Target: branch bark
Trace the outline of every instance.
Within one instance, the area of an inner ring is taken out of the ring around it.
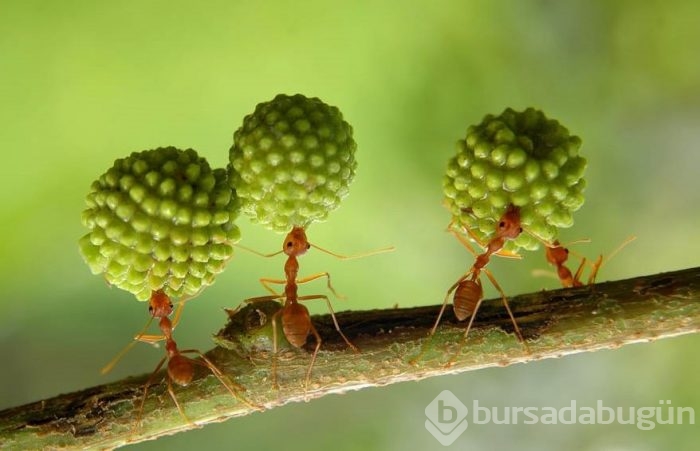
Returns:
[[[250,403],[269,409],[289,403],[359,389],[430,377],[609,348],[700,331],[700,271],[699,267],[679,271],[571,289],[538,292],[509,298],[509,302],[528,345],[529,351],[515,339],[510,321],[499,299],[484,300],[467,342],[463,341],[465,323],[457,323],[449,307],[434,337],[426,337],[439,311],[437,306],[338,313],[337,317],[343,331],[363,351],[357,354],[350,351],[335,330],[329,315],[313,317],[313,321],[324,340],[307,391],[304,382],[313,342],[303,352],[282,346],[278,360],[279,390],[273,389],[271,382],[271,327],[268,320],[280,304],[273,302],[259,303],[231,313],[229,323],[215,338],[217,346],[206,354],[227,376],[248,389],[243,395]],[[147,375],[129,378],[116,382],[6,410],[0,412],[0,445],[16,449],[74,447],[109,448],[152,439],[250,413],[257,409],[233,398],[207,370],[202,368],[188,387],[175,387],[176,396],[192,423],[184,421],[168,394],[164,382],[153,385],[145,402],[142,424],[137,426],[137,413]]]

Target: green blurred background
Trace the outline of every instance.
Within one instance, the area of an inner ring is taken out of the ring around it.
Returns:
[[[396,253],[342,263],[315,251],[302,260],[302,274],[330,270],[337,288],[350,299],[336,304],[338,310],[438,304],[448,286],[470,265],[470,255],[443,230],[449,219],[441,203],[441,177],[455,144],[470,124],[507,107],[537,106],[584,138],[582,153],[589,159],[587,200],[562,240],[589,237],[593,242],[575,248],[590,257],[611,250],[631,233],[639,238],[603,269],[600,279],[617,279],[698,265],[697,233],[700,217],[700,57],[699,1],[488,1],[342,2],[4,1],[0,1],[0,224],[3,238],[0,242],[0,409],[152,370],[163,351],[140,345],[106,378],[97,372],[146,320],[146,306],[91,275],[78,254],[76,241],[84,232],[79,219],[89,185],[120,156],[163,145],[195,148],[215,166],[225,165],[233,132],[256,104],[280,93],[305,93],[339,106],[357,134],[359,170],[349,196],[327,222],[313,225],[308,234],[314,243],[344,254],[394,244]],[[657,343],[375,389],[285,407],[133,447],[141,449],[189,449],[200,444],[212,449],[273,448],[296,449],[429,449],[442,447],[424,428],[424,408],[441,390],[450,389],[469,406],[473,398],[488,406],[567,406],[572,398],[581,405],[656,406],[662,398],[700,411],[698,336],[687,336]],[[453,445],[475,449],[692,449],[699,437],[697,426],[660,426],[646,433],[631,426],[473,426]],[[283,258],[263,259],[241,251],[212,287],[187,307],[176,337],[185,347],[211,348],[210,335],[224,324],[222,308],[263,293],[257,278],[282,275]],[[533,269],[547,269],[541,252],[519,261],[494,261],[491,268],[509,294],[559,286],[555,279],[532,276]],[[279,249],[282,237],[242,219],[243,244],[265,252]],[[323,290],[322,283],[303,290]]]

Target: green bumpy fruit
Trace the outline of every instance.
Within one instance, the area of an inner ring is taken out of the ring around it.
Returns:
[[[573,226],[573,213],[583,205],[584,197],[586,160],[579,155],[580,138],[571,134],[556,120],[548,119],[541,111],[530,108],[520,113],[509,108],[498,116],[487,115],[480,124],[468,128],[466,139],[457,142],[457,154],[449,162],[443,182],[445,204],[452,213],[454,223],[469,230],[482,242],[488,242],[495,232],[497,223],[510,204],[519,207],[522,227],[548,242],[554,241],[558,229]],[[540,246],[538,240],[528,233],[522,233],[514,241],[508,241],[506,248],[513,251],[519,248],[534,250]]]
[[[141,301],[148,300],[152,291],[161,289],[171,297],[191,296],[212,283],[233,254],[233,244],[240,239],[240,231],[234,224],[238,210],[238,201],[228,182],[227,172],[224,168],[212,170],[207,161],[191,149],[184,150],[168,147],[132,153],[129,157],[116,160],[113,166],[92,184],[81,221],[91,231],[79,240],[81,254],[94,274],[103,274],[109,283],[132,293]]]
[[[354,177],[356,166],[354,155],[356,144],[352,136],[352,127],[344,120],[338,108],[326,104],[317,98],[309,98],[298,94],[293,96],[278,95],[271,101],[258,104],[253,113],[245,117],[242,126],[234,133],[234,143],[230,150],[229,179],[241,201],[241,209],[254,220],[277,232],[287,232],[294,226],[307,227],[311,222],[324,220],[348,193],[349,186]]]

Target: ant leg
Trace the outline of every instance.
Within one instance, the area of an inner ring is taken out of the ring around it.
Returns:
[[[187,423],[193,426],[198,426],[190,420],[185,413],[184,410],[178,401],[175,395],[170,378],[168,378],[167,383],[167,390],[170,396],[174,402],[180,414]]]
[[[521,255],[516,252],[510,251],[502,248],[496,252],[493,253],[493,255],[497,255],[501,257],[506,258],[518,260],[522,260],[523,259],[522,255]]]
[[[138,411],[137,415],[137,419],[135,427],[138,428],[140,425],[141,420],[144,406],[148,391],[149,387],[153,384],[153,380],[158,372],[159,372],[163,365],[166,361],[168,357],[163,357],[158,364],[155,369],[149,377],[145,385],[140,405]]]
[[[470,271],[462,276],[448,289],[441,307],[437,318],[434,325],[428,335],[429,339],[424,342],[421,347],[421,351],[416,356],[409,360],[409,364],[415,365],[418,360],[421,359],[427,350],[426,346],[435,333],[446,308],[448,302],[451,294],[456,290],[460,283],[466,279],[472,273],[471,269]]]
[[[477,314],[478,310],[481,305],[483,300],[483,295],[477,302],[469,320],[463,339],[463,343],[467,341],[467,338]],[[460,351],[457,351],[448,361],[445,365],[446,368],[452,366],[458,355]]]
[[[584,268],[587,261],[585,257],[581,259],[581,262],[574,275],[573,280],[573,284],[575,287],[577,282],[580,283],[580,279],[582,275],[583,271]],[[597,269],[600,265],[596,266],[595,272],[590,275],[595,278],[595,273],[597,273]],[[600,256],[599,260],[601,260],[603,256]]]
[[[447,230],[471,253],[477,257],[478,253],[466,237],[458,231],[453,228]],[[470,231],[470,236],[477,242],[480,247],[485,248],[480,241],[477,241],[476,237],[472,236]]]
[[[465,342],[467,338],[477,314],[478,310],[481,305],[483,300],[483,295],[477,302],[475,306],[474,310],[472,313],[466,329],[465,332],[464,336],[464,340]]]
[[[239,392],[246,391],[245,387],[234,382],[225,374],[199,350],[195,349],[189,349],[187,350],[180,351],[180,354],[195,354],[203,360],[201,361],[189,359],[195,364],[208,368],[212,373],[234,398],[252,408],[259,410],[263,409],[261,406],[250,403],[248,400],[241,396]]]
[[[335,313],[329,300],[327,296],[323,295],[309,295],[305,296],[298,297],[298,301],[312,300],[317,299],[324,299],[326,302],[333,321],[335,327],[337,331],[349,347],[355,352],[360,352],[359,348],[358,348],[353,344],[348,339],[341,330],[336,318]]]
[[[603,263],[603,255],[601,254],[596,260],[596,261],[592,263],[592,269],[588,279],[588,284],[591,285],[595,283],[595,280],[597,276],[597,274],[601,267]]]
[[[272,380],[273,388],[279,390],[279,385],[277,381],[277,364],[278,342],[277,323],[277,319],[282,313],[283,309],[281,309],[276,312],[272,315],[271,321],[273,333],[273,341],[272,364]]]
[[[172,330],[174,331],[179,322],[180,321],[185,302],[190,299],[186,299],[179,302],[172,319]]]
[[[471,270],[465,274],[456,281],[448,290],[445,296],[442,306],[440,310],[437,318],[434,325],[430,331],[429,336],[434,335],[446,308],[448,302],[451,294],[455,291],[461,282],[462,282],[471,275],[473,271]]]
[[[193,359],[188,359],[193,363],[208,368],[214,376],[216,376],[225,387],[234,397],[238,398],[234,390],[243,391],[247,390],[244,387],[232,381],[200,351],[196,349],[188,349],[180,351],[180,354],[195,354],[203,360],[201,361]]]
[[[259,281],[267,291],[274,295],[280,296],[280,294],[275,291],[269,284],[278,284],[282,285],[286,284],[287,280],[283,279],[282,279],[260,278]]]
[[[610,253],[605,261],[605,263],[609,262],[615,256],[625,247],[633,241],[636,240],[636,236],[632,235],[627,238],[614,250]],[[596,262],[592,264],[593,268],[590,276],[588,282],[590,284],[594,283],[598,272],[604,263],[602,254],[596,261]]]
[[[514,330],[516,334],[519,341],[523,343],[528,353],[529,353],[529,348],[523,336],[512,312],[507,301],[507,298],[503,290],[495,279],[492,273],[489,270],[485,269],[483,270],[493,285],[499,292],[503,301],[505,307],[507,311],[514,326]]]
[[[304,390],[306,394],[310,380],[311,373],[321,346],[322,340],[319,334],[311,322],[310,324],[311,330],[314,336],[316,341],[316,345],[312,355],[311,361],[308,368],[305,380]]]
[[[327,277],[327,287],[333,294],[336,298],[345,300],[347,298],[343,295],[339,294],[333,287],[331,283],[331,275],[327,272],[322,272],[296,280],[296,284],[304,284],[323,277]]]

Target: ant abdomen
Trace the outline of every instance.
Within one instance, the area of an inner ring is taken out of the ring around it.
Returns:
[[[193,365],[189,358],[182,355],[175,355],[169,359],[167,368],[170,379],[177,384],[181,386],[187,386],[192,381],[194,374],[194,370]]]
[[[454,293],[453,302],[454,313],[458,321],[464,321],[472,315],[477,305],[483,294],[482,286],[472,280],[464,280],[459,284]]]
[[[282,326],[285,336],[292,345],[298,348],[302,347],[306,342],[308,336],[311,330],[311,322],[308,310],[304,305],[297,303],[289,303],[284,309],[282,313]]]

